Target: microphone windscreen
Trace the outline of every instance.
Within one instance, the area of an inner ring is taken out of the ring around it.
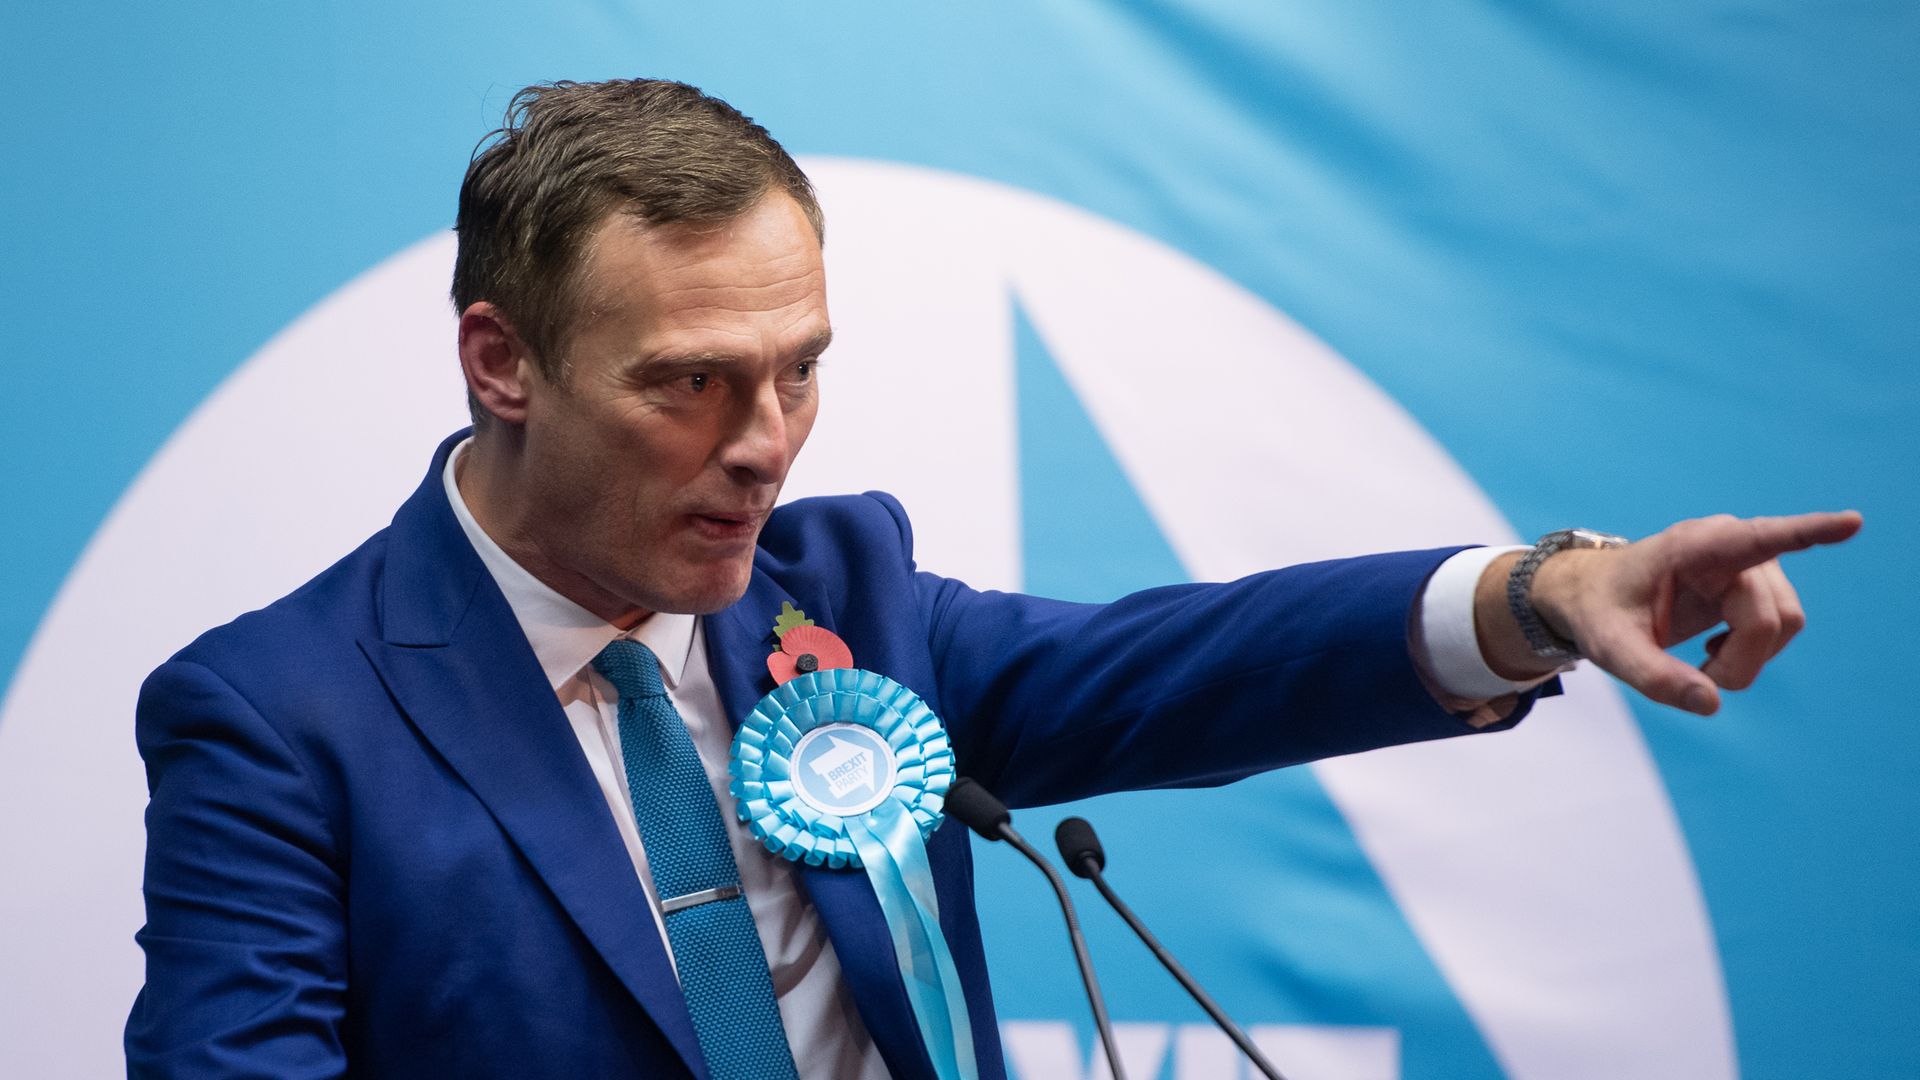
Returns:
[[[961,777],[952,784],[944,798],[945,811],[986,839],[997,841],[1002,839],[1000,827],[1010,821],[1010,811],[993,794],[972,779]]]
[[[1061,821],[1056,829],[1055,839],[1063,861],[1074,874],[1089,879],[1094,872],[1104,870],[1105,863],[1104,850],[1091,824],[1081,817],[1070,817]],[[1090,860],[1092,869],[1087,868]]]

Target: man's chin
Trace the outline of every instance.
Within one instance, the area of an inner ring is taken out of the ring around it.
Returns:
[[[658,602],[647,606],[653,611],[667,613],[701,615],[715,614],[735,604],[744,596],[751,579],[751,566],[737,575],[729,575],[722,579],[702,583],[689,587],[684,581],[675,588],[663,590]]]

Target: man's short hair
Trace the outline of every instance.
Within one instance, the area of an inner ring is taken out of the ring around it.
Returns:
[[[484,299],[500,307],[535,355],[542,374],[551,381],[563,381],[567,326],[575,314],[575,287],[585,241],[611,211],[627,212],[650,224],[726,222],[750,211],[770,190],[782,190],[798,203],[820,237],[824,221],[809,180],[768,131],[723,101],[686,84],[666,80],[636,79],[588,83],[565,81],[526,87],[511,98],[503,124],[476,148],[461,188],[455,227],[458,241],[451,295],[457,313]]]

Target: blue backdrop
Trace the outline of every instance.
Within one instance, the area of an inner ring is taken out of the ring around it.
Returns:
[[[1911,75],[1920,22],[1911,4],[1674,3],[990,3],[964,6],[564,3],[37,6],[4,16],[0,56],[16,90],[0,156],[0,356],[16,402],[1,430],[0,686],[5,684],[90,536],[172,430],[262,343],[355,275],[448,224],[467,155],[518,86],[543,79],[666,74],[728,97],[801,154],[883,159],[984,178],[1080,207],[1197,259],[1298,321],[1386,391],[1452,454],[1523,536],[1577,522],[1640,535],[1685,516],[1859,507],[1868,527],[1851,546],[1791,563],[1813,621],[1759,685],[1709,721],[1633,704],[1691,852],[1720,954],[1740,1073],[1751,1078],[1920,1076],[1916,755],[1920,714],[1904,690],[1920,579],[1906,544],[1919,528],[1920,312],[1920,86]],[[1235,968],[1145,859],[1222,817],[1217,794],[1167,794],[1107,811],[1118,881],[1254,1022],[1392,1026],[1406,1078],[1507,1075],[1403,924],[1278,891],[1270,903],[1287,970]],[[1032,591],[1090,597],[1188,575],[1025,321],[1018,363],[1025,582]],[[982,850],[984,915],[1007,926],[990,942],[1005,1019],[1076,1020],[1084,1012],[1031,871]],[[1290,864],[1380,890],[1338,814],[1305,771],[1258,789],[1292,832]],[[1105,920],[1092,917],[1118,1017],[1144,1024],[1198,1021]],[[1078,558],[1093,518],[1127,538],[1118,561]],[[1070,468],[1084,476],[1071,513],[1051,487]],[[0,869],[0,890],[23,897],[45,886]],[[24,997],[38,974],[9,966],[5,980]],[[0,1042],[44,1037],[0,1024]],[[1178,378],[1208,380],[1204,359]]]

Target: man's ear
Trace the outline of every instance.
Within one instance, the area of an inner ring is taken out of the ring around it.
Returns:
[[[539,378],[536,359],[513,325],[498,307],[488,301],[479,301],[468,307],[461,315],[458,329],[458,347],[462,369],[471,399],[485,412],[504,422],[517,425],[526,421],[531,380]]]

